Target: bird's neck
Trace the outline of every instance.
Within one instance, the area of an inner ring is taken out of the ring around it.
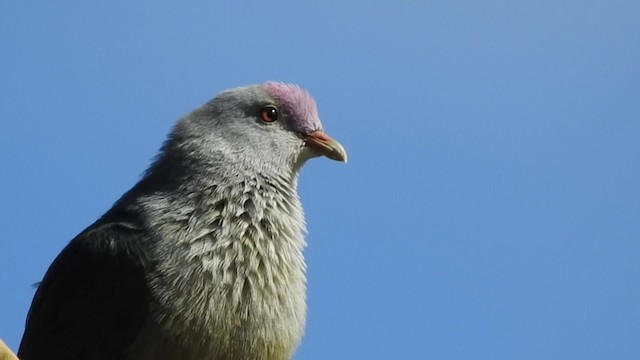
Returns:
[[[302,208],[296,191],[297,174],[244,173],[240,171],[220,172],[211,167],[210,173],[191,178],[184,178],[171,189],[159,189],[144,193],[137,200],[147,218],[147,223],[158,240],[155,249],[155,256],[164,258],[159,264],[158,277],[154,286],[155,296],[166,306],[174,307],[175,319],[167,319],[167,326],[176,332],[186,332],[185,336],[201,337],[193,330],[204,331],[223,328],[241,332],[266,334],[263,339],[253,339],[267,347],[276,344],[294,346],[301,337],[305,320],[305,265],[303,256],[305,224]],[[225,340],[217,337],[229,335],[210,333],[213,343]],[[147,175],[158,176],[162,174],[151,172]],[[290,351],[285,349],[276,349],[272,351]],[[219,316],[223,312],[229,316]]]

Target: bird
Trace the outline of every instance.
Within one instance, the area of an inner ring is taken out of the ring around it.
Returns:
[[[177,120],[152,163],[138,181],[108,211],[69,242],[50,265],[33,298],[18,354],[20,360],[195,359],[229,360],[242,359],[273,360],[290,359],[301,341],[306,323],[306,267],[304,258],[306,222],[297,190],[299,173],[306,161],[319,156],[345,163],[348,155],[343,146],[325,133],[318,114],[316,102],[309,92],[294,84],[271,81],[263,83],[224,90],[200,107]]]

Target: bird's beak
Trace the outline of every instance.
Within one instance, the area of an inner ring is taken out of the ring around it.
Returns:
[[[331,159],[344,162],[347,162],[347,154],[343,146],[338,142],[334,140],[327,135],[321,131],[315,131],[310,133],[305,140],[305,145],[315,150],[318,154],[323,155]]]

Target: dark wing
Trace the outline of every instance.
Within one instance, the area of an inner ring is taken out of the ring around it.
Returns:
[[[58,256],[48,270],[34,297],[27,321],[26,328],[18,353],[21,360],[31,360],[122,359],[127,348],[131,344],[148,314],[149,292],[145,276],[150,266],[146,233],[140,225],[131,221],[123,221],[121,217],[116,221],[105,220],[106,216],[95,224],[73,239]]]

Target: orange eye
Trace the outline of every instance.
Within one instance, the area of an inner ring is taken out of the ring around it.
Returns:
[[[260,116],[261,120],[265,123],[270,123],[274,122],[278,120],[279,113],[277,108],[274,106],[270,105],[262,108],[260,112]]]

